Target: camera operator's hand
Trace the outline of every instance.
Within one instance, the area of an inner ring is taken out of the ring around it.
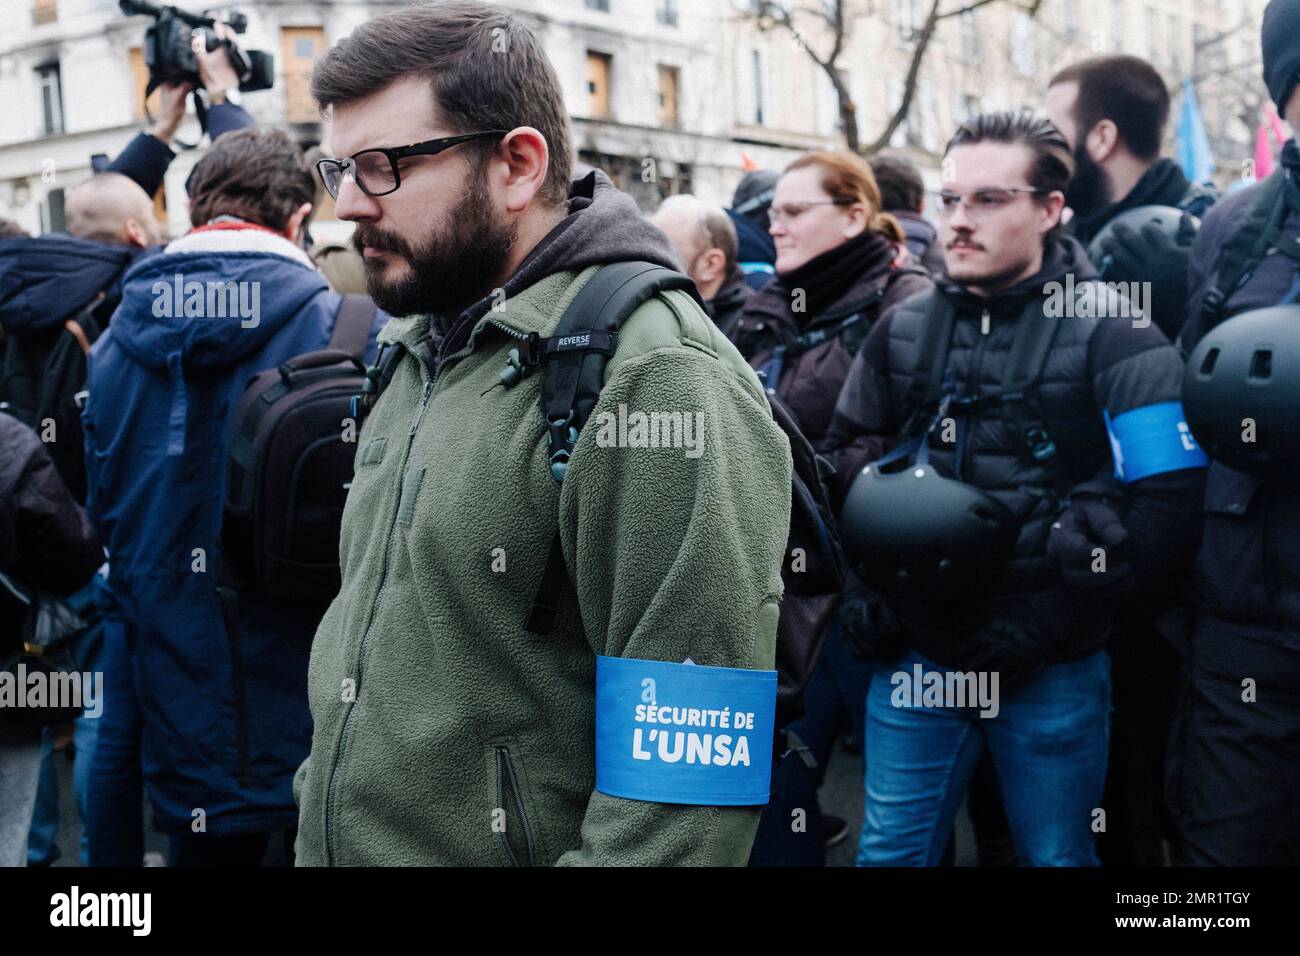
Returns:
[[[223,101],[225,92],[239,87],[239,80],[225,46],[218,46],[214,51],[208,51],[203,43],[197,41],[194,47],[201,81],[210,98],[214,103]],[[218,22],[215,27],[216,34],[223,40],[231,39],[236,35],[226,24]]]
[[[164,82],[158,88],[160,103],[160,109],[149,132],[165,144],[169,145],[185,116],[187,99],[193,88],[189,82]]]

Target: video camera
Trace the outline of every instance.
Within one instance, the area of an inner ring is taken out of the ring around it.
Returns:
[[[144,0],[119,0],[119,6],[125,15],[141,14],[155,17],[155,22],[146,29],[144,50],[145,62],[150,72],[148,93],[164,82],[191,82],[197,90],[201,86],[197,58],[192,45],[194,30],[201,31],[208,52],[224,46],[239,80],[239,90],[245,92],[270,89],[274,82],[274,60],[272,54],[257,50],[243,50],[231,40],[223,40],[216,32],[216,20],[209,16],[191,13],[172,6],[157,6]],[[241,14],[232,14],[225,22],[235,33],[241,34],[247,29],[247,18]]]

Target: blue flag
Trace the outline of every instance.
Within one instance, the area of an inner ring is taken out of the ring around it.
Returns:
[[[1183,81],[1183,102],[1178,128],[1177,145],[1178,159],[1185,176],[1193,183],[1210,181],[1215,168],[1211,145],[1203,123],[1193,84],[1189,78]]]

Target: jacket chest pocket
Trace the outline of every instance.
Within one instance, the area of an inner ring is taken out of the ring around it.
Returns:
[[[1261,494],[1260,509],[1263,517],[1258,521],[1263,537],[1262,558],[1266,584],[1274,600],[1274,606],[1291,631],[1287,646],[1300,651],[1300,498],[1292,487],[1281,488],[1274,486]]]
[[[1263,523],[1260,519],[1259,480],[1214,462],[1208,471],[1204,502],[1204,531],[1195,575],[1198,594],[1208,606],[1234,617],[1257,618],[1268,609],[1270,598],[1264,564],[1264,542]]]

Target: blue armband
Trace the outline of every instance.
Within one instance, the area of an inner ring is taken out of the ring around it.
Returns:
[[[598,656],[596,675],[596,790],[612,796],[660,803],[732,806],[762,805],[768,802],[774,741],[777,672]]]
[[[1196,442],[1186,422],[1181,401],[1170,401],[1134,409],[1112,418],[1107,411],[1104,416],[1113,456],[1115,477],[1124,484],[1129,484],[1157,474],[1208,466],[1209,460]]]

